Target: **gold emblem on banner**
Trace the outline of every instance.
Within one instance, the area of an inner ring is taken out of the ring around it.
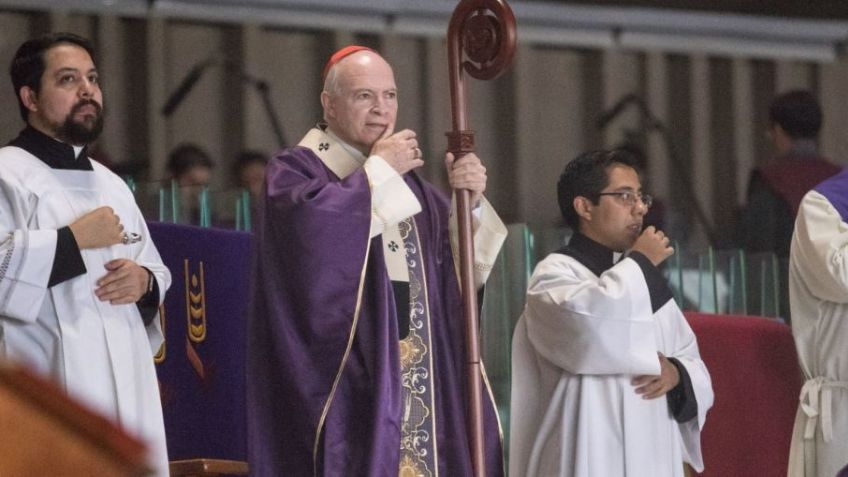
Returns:
[[[167,342],[166,337],[166,320],[165,309],[164,304],[159,306],[159,315],[161,330],[163,337],[163,341],[157,353],[154,357],[154,362],[157,364],[164,362],[166,358],[166,346]]]
[[[199,269],[198,274],[189,272],[189,259],[184,259],[185,283],[188,331],[188,336],[191,341],[195,343],[200,343],[204,341],[206,336],[206,314],[205,291],[204,263],[199,261]]]

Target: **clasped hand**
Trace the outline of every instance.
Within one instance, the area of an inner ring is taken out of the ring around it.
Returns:
[[[108,272],[97,281],[97,287],[94,294],[102,301],[107,301],[114,305],[135,303],[146,293],[149,276],[148,271],[130,259],[115,259],[106,263],[105,267]]]
[[[680,381],[679,372],[674,364],[665,357],[662,353],[658,353],[661,366],[661,371],[660,375],[644,375],[634,378],[631,382],[632,385],[636,386],[635,393],[642,395],[643,399],[654,399],[663,396],[676,386]]]
[[[94,294],[102,301],[107,301],[114,305],[136,303],[146,293],[149,276],[147,270],[128,259],[114,259],[105,264],[107,273],[97,281],[97,287]],[[119,217],[111,207],[103,206],[88,212],[72,223],[69,227],[80,250],[101,248],[129,242],[125,237],[124,229]]]

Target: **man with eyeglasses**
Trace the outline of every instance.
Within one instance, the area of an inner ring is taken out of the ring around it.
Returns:
[[[641,191],[640,179],[629,154],[622,150],[586,152],[568,164],[558,182],[558,198],[563,217],[574,232],[568,245],[540,262],[530,280],[525,311],[516,327],[513,344],[513,370],[510,448],[510,476],[616,476],[682,477],[684,460],[699,472],[704,468],[700,447],[700,431],[714,399],[709,374],[699,355],[696,339],[674,300],[658,266],[674,252],[666,235],[650,226],[643,231],[643,218],[653,200]]]

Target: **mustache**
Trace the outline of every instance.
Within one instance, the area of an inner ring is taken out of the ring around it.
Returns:
[[[102,107],[99,103],[92,99],[83,99],[73,106],[71,110],[71,115],[75,114],[81,109],[86,106],[93,106],[95,109],[97,114],[100,115],[102,112]]]

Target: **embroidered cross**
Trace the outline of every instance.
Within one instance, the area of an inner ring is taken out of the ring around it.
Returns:
[[[324,151],[329,149],[329,143],[320,143],[319,146],[319,151]]]
[[[391,241],[388,245],[389,249],[393,252],[395,252],[398,250],[399,246],[395,241]]]

